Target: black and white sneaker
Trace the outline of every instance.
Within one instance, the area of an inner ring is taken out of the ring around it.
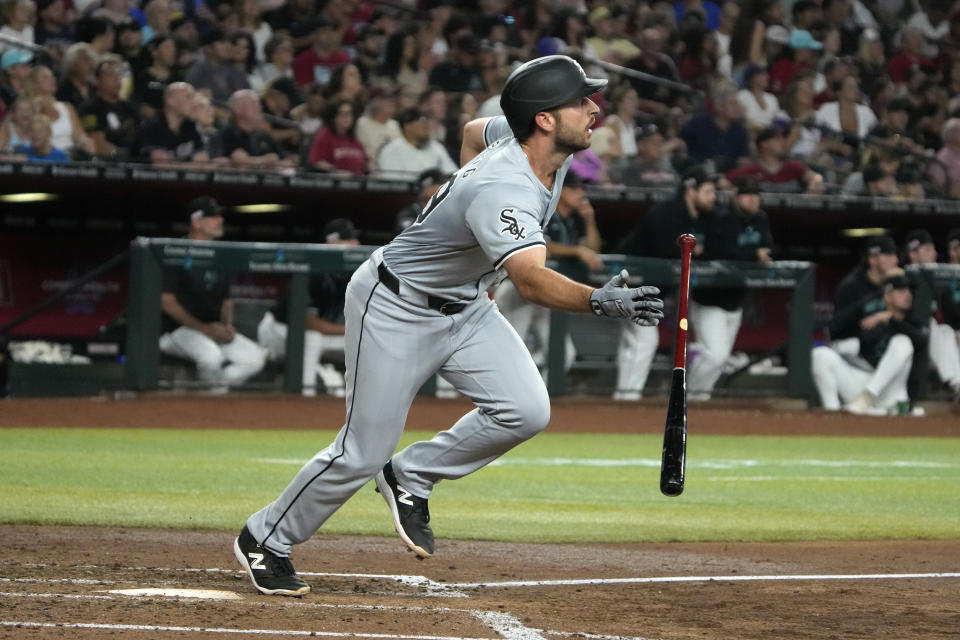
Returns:
[[[421,558],[431,557],[434,551],[434,536],[429,524],[430,519],[427,500],[413,495],[398,483],[392,467],[393,462],[389,461],[375,477],[378,492],[382,495],[392,513],[396,531],[407,546]]]
[[[265,595],[281,595],[301,597],[310,591],[310,586],[297,575],[289,558],[277,556],[259,544],[253,537],[245,526],[234,542],[234,554],[247,573],[256,589]]]

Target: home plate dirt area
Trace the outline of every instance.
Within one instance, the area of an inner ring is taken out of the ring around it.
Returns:
[[[489,639],[528,640],[573,638],[716,639],[870,638],[958,638],[960,619],[960,541],[917,541],[830,543],[567,545],[514,544],[441,540],[435,558],[419,561],[396,539],[319,535],[297,548],[296,567],[314,590],[302,599],[258,595],[232,556],[232,533],[76,527],[4,526],[0,528],[0,638],[215,638],[316,637],[354,639]]]

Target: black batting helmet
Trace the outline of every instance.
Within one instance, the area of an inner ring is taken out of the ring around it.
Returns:
[[[516,138],[525,139],[532,131],[534,118],[537,113],[558,107],[601,90],[606,86],[608,80],[588,78],[580,65],[570,57],[562,55],[551,55],[529,61],[516,68],[507,79],[501,95],[500,105]]]

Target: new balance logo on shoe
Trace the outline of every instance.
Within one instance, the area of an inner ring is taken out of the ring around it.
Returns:
[[[430,518],[426,499],[414,495],[398,484],[391,462],[389,460],[375,478],[376,486],[390,509],[397,533],[408,548],[422,558],[431,557],[434,551],[434,536],[429,524]]]
[[[258,591],[267,595],[303,596],[310,591],[310,586],[297,575],[289,558],[276,555],[257,542],[245,526],[234,542],[234,554]]]

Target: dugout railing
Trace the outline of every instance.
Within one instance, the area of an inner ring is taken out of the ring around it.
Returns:
[[[128,319],[126,343],[125,380],[129,389],[144,390],[157,389],[160,357],[158,349],[161,321],[161,299],[163,269],[214,269],[228,272],[282,275],[289,277],[287,317],[289,321],[283,391],[294,393],[301,390],[302,357],[309,275],[328,271],[351,271],[357,268],[376,247],[367,246],[345,247],[328,245],[283,243],[201,242],[182,239],[137,237],[131,244]],[[814,264],[800,261],[778,262],[767,265],[718,261],[694,261],[691,272],[691,283],[697,287],[785,288],[790,290],[787,355],[788,371],[787,390],[791,396],[808,398],[813,390],[809,367],[813,330]],[[670,288],[679,282],[679,265],[677,261],[603,254],[604,272],[588,273],[578,261],[551,261],[551,265],[577,280],[599,284],[623,267],[630,271],[632,284],[650,284]],[[555,311],[551,316],[548,386],[552,395],[566,394],[566,378],[563,365],[563,341],[567,332],[568,314]]]

